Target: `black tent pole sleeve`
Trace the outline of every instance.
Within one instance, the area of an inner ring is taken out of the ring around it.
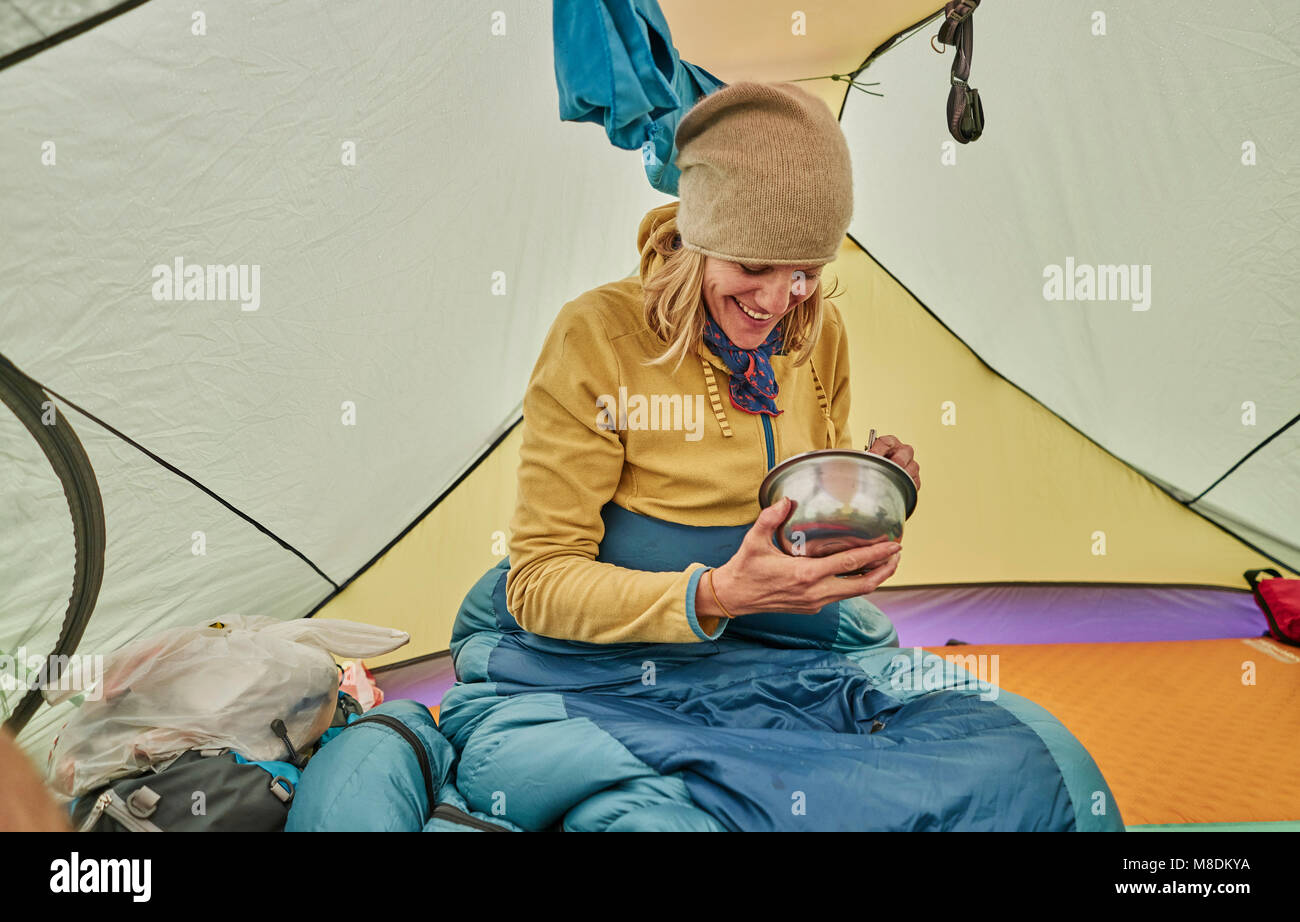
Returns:
[[[73,586],[59,637],[40,675],[48,688],[58,683],[62,658],[75,652],[94,609],[103,580],[106,533],[102,498],[91,463],[72,426],[38,384],[18,370],[4,355],[0,354],[0,401],[7,405],[37,441],[61,483],[73,522],[75,561]],[[3,726],[17,736],[42,703],[40,687],[28,690]],[[47,426],[42,419],[48,412],[53,423]]]

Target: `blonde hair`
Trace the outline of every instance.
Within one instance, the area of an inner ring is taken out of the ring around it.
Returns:
[[[707,312],[703,290],[706,255],[682,246],[673,222],[665,222],[653,231],[647,243],[663,261],[647,274],[643,284],[645,321],[649,327],[668,346],[660,356],[643,363],[647,365],[663,364],[675,360],[674,372],[702,340]],[[778,322],[783,334],[783,351],[793,355],[796,367],[807,361],[820,335],[824,316],[823,301],[839,294],[837,279],[834,290],[824,294],[825,280],[819,280],[812,294]]]

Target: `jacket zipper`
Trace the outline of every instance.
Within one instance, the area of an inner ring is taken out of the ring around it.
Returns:
[[[404,738],[415,752],[422,773],[428,801],[431,811],[435,805],[436,800],[433,786],[432,771],[427,752],[424,745],[413,731],[399,720],[388,715],[373,714],[356,719],[346,727],[350,728],[368,722],[378,723],[395,731]]]
[[[762,420],[764,431],[767,462],[767,469],[770,470],[775,466],[775,457],[774,440],[771,419],[767,414],[760,414]]]

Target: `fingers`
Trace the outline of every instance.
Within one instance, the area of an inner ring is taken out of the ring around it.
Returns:
[[[889,452],[897,449],[902,443],[896,436],[890,435],[876,436],[868,452],[887,457]]]
[[[770,546],[772,538],[776,531],[785,521],[793,510],[794,502],[787,497],[784,498],[762,510],[746,537],[751,536]]]
[[[877,454],[897,464],[909,473],[917,487],[920,487],[919,465],[914,461],[914,447],[901,442],[896,436],[890,435],[876,436],[869,453]]]
[[[897,447],[886,453],[885,457],[902,467],[906,468],[913,460],[914,450],[912,446],[905,444],[901,444]]]
[[[837,600],[869,594],[876,589],[895,573],[901,560],[901,550],[892,555],[882,563],[864,574],[857,576],[834,577],[831,598]]]
[[[889,557],[885,563],[860,576],[852,577],[845,577],[839,580],[842,585],[837,595],[848,597],[867,594],[875,590],[886,580],[895,573],[901,560],[901,550]]]
[[[897,437],[890,435],[876,437],[870,453],[878,454],[905,468],[913,461],[914,453],[913,446],[901,442]]]
[[[882,542],[875,545],[853,548],[820,558],[809,558],[815,565],[814,572],[821,578],[833,577],[867,567],[878,567],[892,556],[901,550],[901,545],[895,542]]]
[[[856,576],[842,576],[831,574],[817,580],[806,576],[800,581],[804,588],[804,596],[798,604],[782,606],[784,610],[809,614],[818,612],[828,604],[838,601],[871,593],[896,572],[901,560],[901,549],[891,554],[867,573]],[[813,563],[814,559],[804,558],[803,567]]]

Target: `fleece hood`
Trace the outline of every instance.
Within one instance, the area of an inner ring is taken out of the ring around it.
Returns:
[[[679,200],[675,200],[652,209],[645,214],[640,223],[637,235],[637,244],[640,255],[639,275],[642,284],[665,260],[649,243],[652,234],[663,224],[671,224],[675,229]]]

